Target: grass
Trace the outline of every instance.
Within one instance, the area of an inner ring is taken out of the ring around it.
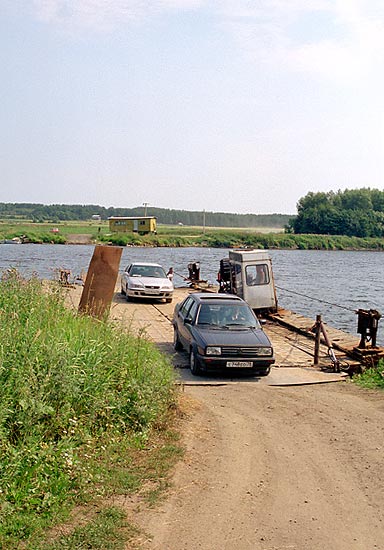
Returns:
[[[8,221],[0,221],[0,240],[23,236],[26,242],[37,244],[45,243],[62,244],[66,243],[70,235],[75,234],[89,235],[91,239],[96,240],[99,234],[108,233],[109,229],[107,222],[100,223],[92,221],[86,222],[37,223],[25,221],[14,221],[10,222]],[[52,229],[59,229],[58,233],[52,232]]]
[[[384,389],[384,360],[380,360],[376,368],[372,368],[365,370],[361,375],[354,376],[353,380],[359,385],[367,389]]]
[[[123,511],[116,507],[108,507],[100,511],[97,516],[88,520],[85,525],[81,525],[75,528],[68,534],[63,534],[56,537],[53,541],[44,543],[38,542],[30,547],[34,550],[74,550],[86,548],[96,550],[124,550],[126,547],[126,541],[133,537],[137,534],[137,529],[126,521],[125,515]]]
[[[15,270],[4,273],[0,285],[0,450],[2,459],[0,463],[0,548],[51,548],[42,544],[51,526],[68,519],[74,506],[107,498],[114,494],[130,494],[146,487],[145,494],[149,501],[166,483],[166,472],[181,453],[176,434],[167,427],[176,405],[173,370],[168,360],[143,336],[136,338],[106,321],[102,322],[75,313],[65,308],[61,289],[54,284],[45,290],[38,279],[23,280]],[[100,548],[86,545],[77,547]]]

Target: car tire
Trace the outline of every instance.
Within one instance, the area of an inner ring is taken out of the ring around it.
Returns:
[[[175,351],[179,351],[183,349],[182,345],[179,338],[178,332],[176,327],[174,327],[173,346],[173,347]]]
[[[198,375],[201,373],[201,369],[197,359],[194,351],[191,348],[190,355],[190,369],[192,374],[194,375]]]
[[[267,376],[269,375],[271,371],[271,367],[269,365],[269,367],[262,369],[255,369],[253,372],[255,376]]]
[[[124,296],[126,293],[124,289],[123,288],[122,286],[121,289],[121,294]]]
[[[126,298],[127,302],[129,302],[133,301],[133,298],[131,297],[126,293]]]

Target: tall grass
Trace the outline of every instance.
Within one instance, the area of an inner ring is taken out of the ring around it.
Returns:
[[[86,498],[88,487],[95,482],[95,460],[100,452],[104,453],[109,444],[119,447],[128,437],[144,442],[152,427],[163,419],[174,400],[173,385],[173,371],[168,361],[144,337],[136,338],[110,323],[79,316],[65,307],[61,291],[56,285],[45,289],[38,279],[24,280],[13,269],[3,274],[0,288],[0,548],[17,548],[11,542],[26,539],[44,524],[48,524],[79,498]]]

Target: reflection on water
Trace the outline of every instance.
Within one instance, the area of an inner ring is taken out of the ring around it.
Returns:
[[[356,333],[357,319],[354,311],[359,308],[368,309],[377,309],[384,313],[384,295],[383,290],[384,270],[383,253],[363,251],[315,251],[293,250],[271,250],[275,279],[278,290],[279,305],[315,319],[317,314],[321,314],[325,322],[333,326]],[[61,268],[70,269],[74,276],[86,271],[93,253],[93,246],[83,245],[19,245],[5,244],[0,246],[0,271],[14,266],[22,273],[28,276],[35,272],[41,278],[53,279],[56,270]],[[224,249],[194,248],[147,248],[125,247],[123,251],[120,269],[123,270],[130,261],[137,260],[158,262],[166,268],[173,266],[175,273],[174,282],[176,286],[182,286],[184,282],[182,276],[188,276],[187,264],[192,261],[199,261],[201,265],[201,277],[215,284],[220,259],[227,255],[228,251]],[[378,341],[384,342],[380,323]]]

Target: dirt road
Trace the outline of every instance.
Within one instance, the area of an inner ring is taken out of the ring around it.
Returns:
[[[186,398],[192,400],[185,426],[186,459],[178,465],[173,480],[173,487],[166,502],[154,511],[141,517],[140,522],[152,538],[143,548],[161,550],[363,550],[384,549],[384,403],[382,395],[362,390],[347,383],[281,388],[243,384],[220,387],[186,387]]]
[[[139,524],[148,536],[139,538],[140,548],[149,550],[384,550],[384,393],[363,390],[348,382],[278,387],[252,381],[240,381],[221,385],[185,385],[182,399],[187,411],[181,427],[186,448],[185,458],[177,466],[172,479],[172,485],[166,500],[151,510],[132,511],[132,507],[127,506],[133,521]],[[151,320],[149,308],[140,304],[128,304],[117,294],[111,310],[112,318],[132,324],[143,320],[152,338],[166,351],[171,349],[172,332],[167,315],[167,305],[156,323]],[[75,305],[78,301],[80,288],[70,297]]]

